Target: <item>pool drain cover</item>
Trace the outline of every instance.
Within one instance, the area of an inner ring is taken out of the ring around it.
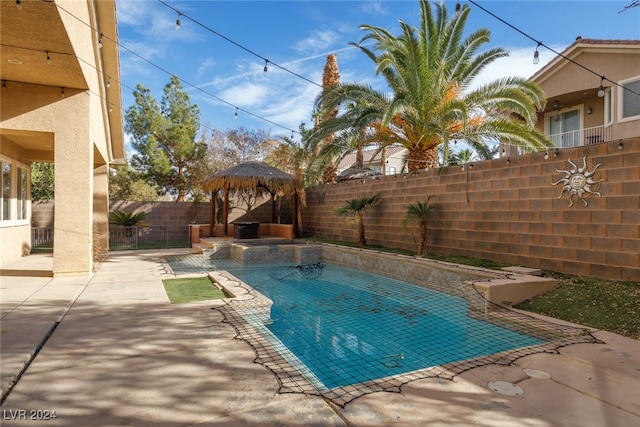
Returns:
[[[523,369],[524,373],[531,378],[540,379],[550,379],[551,375],[548,373],[540,370],[528,369]]]
[[[515,384],[503,381],[492,381],[488,383],[490,389],[496,392],[504,395],[515,396],[521,395],[523,393],[523,389]]]

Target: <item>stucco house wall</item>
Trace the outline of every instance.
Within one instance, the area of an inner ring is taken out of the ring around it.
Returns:
[[[640,116],[630,119],[623,119],[621,115],[621,102],[624,90],[621,86],[630,79],[640,79],[640,40],[600,40],[579,38],[561,54],[565,57],[557,57],[530,78],[531,80],[540,85],[548,100],[546,111],[539,115],[538,128],[545,131],[545,115],[553,114],[575,108],[580,108],[584,128],[605,125],[610,128],[604,141],[636,137],[640,126]],[[611,95],[612,123],[605,123],[605,104]],[[601,83],[607,95],[603,97],[598,96],[598,90]],[[590,106],[592,112],[586,113]],[[570,58],[572,62],[564,58]],[[559,106],[556,110],[555,105]]]
[[[108,189],[107,168],[110,163],[120,161],[124,156],[124,144],[121,105],[115,0],[95,1],[59,0],[55,2],[23,1],[19,10],[13,2],[1,2],[0,29],[3,44],[1,54],[10,61],[0,68],[3,84],[0,105],[0,151],[3,161],[28,168],[33,161],[55,162],[56,217],[54,223],[55,237],[53,275],[88,274],[92,271],[94,257],[107,250],[108,238]],[[22,222],[0,221],[0,266],[24,254],[30,243],[30,221],[28,217]]]

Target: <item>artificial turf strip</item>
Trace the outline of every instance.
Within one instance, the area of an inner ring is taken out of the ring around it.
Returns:
[[[181,278],[163,280],[163,285],[171,303],[175,304],[180,303],[217,299],[221,299],[226,297],[222,290],[216,287],[207,276],[203,277]]]

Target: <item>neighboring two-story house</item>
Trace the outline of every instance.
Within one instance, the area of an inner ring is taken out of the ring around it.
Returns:
[[[547,135],[558,148],[572,147],[612,141],[623,141],[628,138],[640,138],[640,52],[640,40],[598,40],[579,38],[529,79],[542,87],[547,99],[546,110],[539,112],[537,127]],[[519,151],[514,147],[505,147],[502,155],[516,155]]]
[[[363,152],[363,166],[372,170],[382,175],[392,175],[404,172],[406,171],[406,161],[407,149],[399,145],[392,145],[387,147],[384,156],[382,151],[377,148],[366,148]],[[345,156],[340,162],[337,169],[338,175],[347,169],[355,167],[357,155],[355,151]]]

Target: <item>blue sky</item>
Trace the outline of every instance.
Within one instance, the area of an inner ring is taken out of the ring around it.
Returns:
[[[367,82],[383,90],[384,80],[375,76],[372,62],[349,42],[358,42],[365,33],[359,29],[359,24],[379,25],[398,35],[400,20],[419,26],[418,0],[356,1],[237,1],[179,0],[155,0],[117,0],[117,8],[121,49],[121,73],[123,104],[125,111],[133,102],[132,89],[139,83],[150,90],[158,102],[172,73],[180,78],[191,99],[201,109],[201,124],[220,129],[243,127],[268,130],[273,135],[289,135],[303,122],[310,124],[313,103],[321,89],[305,79],[321,84],[327,54],[336,53],[342,82]],[[606,39],[640,39],[640,7],[618,13],[632,1],[518,1],[476,0],[478,4],[528,35],[559,52],[571,44],[576,37]],[[507,75],[529,77],[556,55],[541,47],[539,65],[531,63],[536,43],[472,4],[461,0],[472,8],[466,28],[468,32],[483,27],[490,29],[493,40],[484,47],[500,46],[511,52],[509,57],[497,61],[478,78],[478,84]],[[263,73],[264,62],[264,58],[287,69],[290,73],[268,63],[268,71]],[[180,30],[175,29],[178,12],[182,13]],[[456,2],[446,2],[452,14]]]

